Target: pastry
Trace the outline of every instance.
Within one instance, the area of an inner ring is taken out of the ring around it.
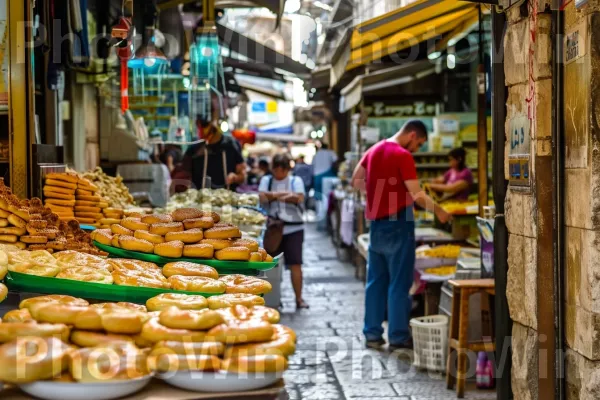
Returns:
[[[97,256],[80,252],[78,251],[68,250],[66,251],[62,251],[55,254],[53,256],[57,261],[57,263],[62,270],[78,266],[104,270],[110,272],[113,268],[107,259]]]
[[[204,214],[203,212],[197,209],[193,208],[182,208],[172,211],[171,216],[174,222],[181,222],[185,220],[190,219],[201,218]]]
[[[213,227],[214,226],[214,222],[212,218],[210,217],[199,217],[201,218],[188,219],[184,220],[183,223],[185,227],[185,229],[192,229],[196,228],[203,229],[209,229]]]
[[[46,207],[51,208],[49,209],[56,213],[74,213],[74,212],[73,208],[69,207],[56,206],[56,205],[51,204],[47,204]]]
[[[149,225],[149,224],[144,223],[138,218],[134,218],[128,217],[121,220],[121,225],[124,227],[133,231],[139,230],[148,231],[150,226]]]
[[[182,241],[170,241],[154,245],[154,254],[164,257],[173,258],[181,258],[183,254],[184,244]]]
[[[95,195],[90,196],[78,195],[77,198],[77,200],[93,202],[98,202],[102,200],[103,199],[99,196],[95,196]]]
[[[78,198],[75,202],[74,206],[94,207],[99,207],[99,202],[95,201],[87,201],[79,199]]]
[[[288,363],[286,358],[277,354],[265,354],[267,355],[243,356],[235,357],[231,358],[227,358],[222,362],[221,367],[224,370],[234,373],[246,374],[249,373],[270,373],[286,371]]]
[[[240,355],[262,355],[273,354],[287,357],[291,355],[295,352],[295,347],[296,336],[293,330],[285,326],[276,324],[277,325],[273,325],[274,333],[270,340],[260,343],[245,344],[232,346],[228,348],[226,357],[236,357]]]
[[[228,247],[232,247],[232,241],[228,239],[204,239],[199,242],[202,244],[207,244],[211,245],[214,249],[215,251],[224,249]]]
[[[211,259],[214,253],[214,249],[212,245],[208,244],[194,244],[192,245],[185,245],[183,251],[183,256],[191,258],[198,258]]]
[[[8,289],[4,284],[0,283],[0,303],[4,301],[8,295]],[[0,320],[1,322],[1,318]]]
[[[24,243],[31,244],[44,244],[48,242],[48,238],[45,236],[41,236],[25,235],[20,237],[20,241]]]
[[[49,198],[45,200],[46,205],[47,204],[53,204],[58,206],[67,207],[71,207],[75,206],[75,200],[71,200],[55,199]]]
[[[62,180],[52,179],[47,178],[45,181],[45,185],[47,186],[51,186],[67,188],[67,189],[76,190],[77,188],[77,184],[63,181]]]
[[[66,268],[64,269],[56,275],[56,278],[73,280],[96,283],[105,284],[113,284],[113,279],[111,273],[107,270],[81,266]]]
[[[146,306],[138,304],[127,302],[119,302],[115,303],[98,303],[90,305],[90,308],[94,308],[108,310],[131,310],[143,312],[148,312]]]
[[[112,241],[113,235],[111,229],[98,229],[92,232],[92,239],[101,244],[105,245],[110,246]]]
[[[75,196],[72,194],[67,194],[50,191],[45,189],[43,193],[44,193],[44,198],[49,199],[56,199],[71,200],[75,200]]]
[[[165,241],[164,237],[160,235],[153,234],[147,231],[142,230],[138,230],[134,232],[134,237],[141,239],[146,240],[156,245],[157,244],[164,243]]]
[[[114,270],[112,273],[113,279],[115,284],[120,285],[127,286],[148,287],[166,289],[170,288],[170,284],[164,277],[160,277],[155,274],[149,272],[131,271],[127,272]]]
[[[120,258],[114,258],[106,260],[112,265],[114,270],[118,270],[127,272],[130,271],[135,271],[155,274],[159,276],[163,276],[161,270],[156,264],[150,262],[139,260]]]
[[[27,336],[46,337],[54,336],[67,342],[69,336],[70,330],[67,325],[61,324],[36,323],[26,322],[14,322],[12,323],[0,323],[0,343],[9,342],[13,340]],[[0,368],[1,372],[4,368]]]
[[[147,355],[136,347],[133,343],[121,341],[112,341],[114,342],[104,343],[99,346],[83,348],[70,352],[68,356],[68,362],[69,372],[76,381],[80,383],[99,383],[108,384],[114,381],[124,381],[142,378],[149,375]]]
[[[100,218],[99,221],[100,224],[104,225],[109,226],[113,224],[119,224],[121,220],[120,219],[112,218]]]
[[[81,224],[88,224],[93,225],[97,223],[97,219],[96,218],[92,218],[80,217],[76,216],[75,219],[76,220]]]
[[[19,240],[18,236],[14,235],[6,234],[1,234],[0,237],[0,242],[7,243],[15,243]]]
[[[220,369],[221,363],[220,359],[213,355],[195,354],[191,355],[185,354],[174,354],[163,347],[164,351],[153,353],[148,359],[149,369],[162,373],[168,374],[178,371],[216,371]],[[192,343],[184,343],[187,345]]]
[[[257,241],[249,239],[236,239],[238,240],[234,240],[232,246],[235,247],[244,247],[248,248],[251,252],[258,252],[259,248],[259,245]],[[261,259],[262,261],[262,257],[261,255]]]
[[[120,235],[118,234],[114,234],[112,239],[111,242],[111,246],[116,247],[120,247],[119,240]]]
[[[144,216],[141,218],[141,222],[148,224],[165,223],[173,222],[173,220],[171,216],[166,214],[151,214],[153,215],[148,215]]]
[[[70,342],[80,347],[93,347],[109,343],[120,342],[129,342],[133,343],[133,340],[131,336],[116,334],[105,333],[81,330],[73,330],[70,337]]]
[[[262,257],[261,253],[257,252],[252,252],[251,254],[250,252],[250,257],[249,261],[252,262],[262,262]]]
[[[202,330],[207,330],[224,323],[224,319],[220,314],[213,310],[208,309],[192,310],[182,310],[176,307],[170,307],[161,311],[159,318],[159,323],[168,328],[177,329]]]
[[[192,295],[173,293],[163,293],[147,300],[146,304],[148,311],[160,311],[170,307],[174,306],[180,309],[186,309],[195,310],[207,308],[207,299],[199,295]]]
[[[117,224],[113,224],[110,228],[113,234],[126,235],[130,236],[133,235],[133,231],[122,226],[123,225]]]
[[[151,224],[149,228],[149,232],[154,234],[161,235],[165,235],[170,232],[180,232],[184,230],[182,222],[172,222],[168,223],[161,223]]]
[[[254,277],[237,274],[233,274],[231,275],[225,275],[219,278],[219,281],[223,282],[227,285],[226,293],[239,293],[262,294],[270,292],[272,288],[271,284],[268,281]]]
[[[268,254],[264,248],[261,248],[259,247],[258,251],[261,255],[262,256],[262,260],[265,261],[268,255]]]
[[[30,313],[28,309],[24,308],[25,309],[17,309],[9,311],[3,316],[2,321],[6,323],[17,322],[30,322],[34,320]]]
[[[280,315],[278,311],[272,308],[259,305],[248,306],[240,305],[234,305],[233,307],[221,308],[215,310],[222,315],[227,323],[238,321],[253,320],[260,320],[268,322],[272,324],[277,324],[280,320]]]
[[[40,303],[67,304],[72,305],[84,306],[88,306],[89,304],[86,300],[67,295],[46,295],[44,296],[39,296],[26,299],[22,300],[19,305],[19,309],[28,309]]]
[[[75,213],[76,212],[89,213],[101,213],[102,211],[102,209],[98,207],[82,206],[77,206],[77,204],[74,208]]]
[[[219,356],[224,354],[225,348],[223,344],[219,342],[193,342],[171,341],[163,341],[155,344],[152,349],[151,355],[168,354],[191,355],[189,354],[198,355],[210,355]]]
[[[20,228],[24,228],[27,226],[27,222],[18,216],[14,214],[11,214],[7,219],[9,223],[10,223],[16,227]]]
[[[162,271],[164,275],[168,278],[174,275],[193,276],[201,276],[210,278],[214,279],[218,279],[219,275],[217,271],[212,267],[200,264],[193,263],[189,262],[181,261],[179,262],[175,262],[169,263],[164,265]]]
[[[78,196],[91,196],[95,193],[94,192],[82,189],[77,189],[75,193]]]
[[[255,295],[247,293],[232,293],[228,294],[224,294],[215,296],[212,296],[207,299],[209,309],[218,309],[236,306],[237,305],[242,305],[248,307],[256,305],[264,305],[266,301],[262,297]]]
[[[195,342],[204,342],[205,340],[206,333],[202,331],[195,331],[183,329],[178,329],[168,328],[158,322],[158,318],[152,318],[144,324],[140,336],[144,339],[150,342],[155,343],[163,341],[172,341]]]
[[[243,343],[264,342],[270,340],[274,333],[273,325],[268,322],[260,320],[248,320],[246,321],[230,321],[229,323],[216,326],[208,331],[207,336],[210,340],[231,344]]]
[[[250,250],[245,247],[229,247],[224,249],[216,251],[214,255],[217,260],[234,261],[248,261],[250,258]]]
[[[264,260],[266,262],[273,262],[274,259],[273,258],[271,255],[267,254],[267,255]]]
[[[110,207],[106,207],[103,211],[105,214],[114,213],[112,214],[117,214],[121,216],[124,214],[123,210],[119,208]],[[146,221],[145,223],[147,223]]]
[[[154,244],[153,244],[146,240],[136,238],[132,236],[124,235],[119,235],[119,244],[122,249],[147,253],[152,253],[154,250]]]
[[[47,277],[53,277],[60,272],[60,269],[52,255],[44,250],[31,251],[24,250],[8,254],[9,259],[8,270],[14,272]]]
[[[46,180],[56,180],[64,182],[72,183],[76,183],[80,180],[76,173],[64,172],[51,172],[45,175]]]
[[[220,222],[221,218],[219,214],[215,212],[206,212],[202,215],[207,216],[212,218],[214,223],[216,224]]]
[[[168,281],[173,289],[191,292],[209,293],[220,294],[225,292],[226,285],[221,281],[209,278],[198,276],[189,276],[175,275],[168,278]]]
[[[116,307],[111,309],[88,307],[87,310],[83,311],[76,315],[73,322],[73,326],[77,329],[99,331],[103,330],[111,333],[124,334],[136,334],[141,332],[143,326],[150,317],[146,312],[142,312],[125,308]]]
[[[198,242],[203,239],[203,234],[202,229],[191,229],[180,232],[170,232],[165,235],[165,241],[169,242],[177,240],[177,241],[181,241],[186,244],[193,244]]]
[[[207,239],[225,239],[236,238],[241,236],[240,230],[236,227],[214,227],[209,229],[204,232],[204,237]]]
[[[74,195],[76,192],[76,190],[62,187],[45,185],[43,188],[44,191],[48,191],[56,193],[61,193],[67,195]]]
[[[0,346],[0,377],[0,381],[16,384],[21,384],[43,380],[50,379],[61,374],[66,368],[66,357],[71,348],[60,340],[53,337],[25,337],[18,341],[13,341]],[[32,326],[36,326],[33,324],[26,324]],[[11,324],[1,324],[4,325],[13,325]]]
[[[87,306],[53,303],[39,303],[29,307],[28,309],[35,320],[39,322],[55,323],[59,323],[67,325],[73,325],[76,315],[87,310]]]

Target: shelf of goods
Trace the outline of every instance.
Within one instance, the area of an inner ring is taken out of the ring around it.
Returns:
[[[28,298],[4,315],[0,330],[0,380],[5,388],[0,387],[0,398],[25,399],[27,395],[49,400],[82,399],[115,399],[141,391],[140,397],[148,398],[157,393],[166,398],[184,398],[176,388],[199,392],[196,398],[220,398],[228,393],[237,392],[241,395],[276,394],[283,385],[281,378],[288,365],[288,358],[295,353],[296,334],[293,330],[279,323],[280,317],[278,310],[265,307],[262,297],[249,294],[228,294],[206,298],[197,295],[175,294],[162,294],[151,298],[143,305],[124,302],[91,304],[83,298],[61,295],[51,295]],[[20,349],[25,349],[33,357],[18,357]]]

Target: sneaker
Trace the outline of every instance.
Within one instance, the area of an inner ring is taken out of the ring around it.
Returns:
[[[388,346],[388,350],[391,352],[402,349],[407,349],[412,350],[414,347],[412,338],[409,339],[403,342],[396,344],[392,344],[391,342]]]
[[[366,343],[366,348],[374,349],[378,349],[382,347],[386,343],[384,339],[380,338],[381,339],[373,340],[367,340]]]

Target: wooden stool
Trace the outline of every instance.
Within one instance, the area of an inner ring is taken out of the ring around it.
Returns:
[[[491,352],[495,351],[495,341],[492,333],[492,342],[486,342],[482,341],[474,342],[468,342],[469,322],[469,299],[472,294],[479,293],[484,293],[488,295],[495,295],[495,287],[493,279],[478,279],[474,280],[452,280],[448,282],[453,288],[452,308],[449,331],[448,354],[446,376],[447,388],[452,390],[456,382],[456,390],[458,399],[464,397],[467,368],[467,355],[468,351],[478,352],[481,351]],[[457,353],[457,369],[456,374],[453,373],[452,356],[455,350]]]

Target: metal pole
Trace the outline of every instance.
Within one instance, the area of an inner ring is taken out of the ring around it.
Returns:
[[[483,207],[488,205],[488,148],[487,131],[486,102],[486,80],[484,60],[483,37],[483,17],[480,3],[478,9],[479,24],[478,39],[479,64],[478,68],[477,79],[478,100],[477,105],[478,136],[478,189],[479,211],[479,216],[483,218]]]

